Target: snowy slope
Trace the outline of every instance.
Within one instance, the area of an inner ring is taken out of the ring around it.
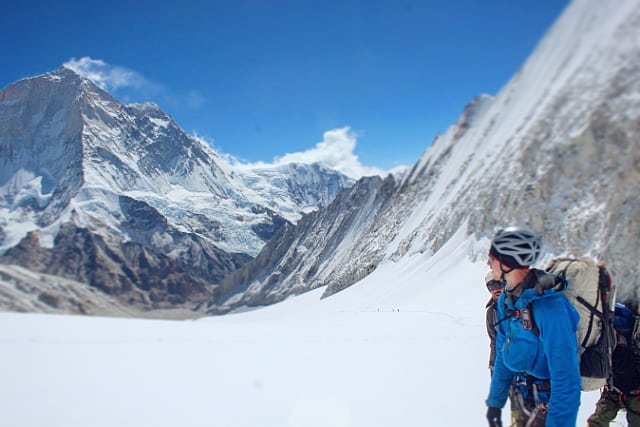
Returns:
[[[321,300],[322,288],[260,310],[193,321],[157,321],[71,316],[0,314],[0,405],[4,425],[25,427],[140,426],[326,427],[370,427],[444,425],[453,427],[486,426],[484,401],[489,387],[488,344],[484,322],[484,305],[489,295],[481,283],[487,265],[470,262],[469,253],[486,253],[488,241],[475,241],[458,234],[433,257],[417,254],[395,263],[385,263],[369,277],[340,293]],[[592,412],[598,393],[583,393],[578,425],[585,425],[586,417]],[[506,426],[508,414],[505,409],[503,417]]]
[[[492,235],[497,228],[509,224],[525,224],[543,234],[545,257],[558,254],[591,255],[608,264],[624,294],[635,293],[640,274],[639,265],[640,202],[636,190],[640,180],[640,79],[640,0],[576,0],[568,7],[515,76],[495,97],[480,95],[468,105],[458,122],[436,139],[407,174],[398,181],[369,186],[370,194],[351,198],[350,212],[358,212],[358,219],[344,215],[344,205],[339,198],[308,220],[282,230],[269,244],[271,254],[276,247],[282,256],[259,257],[224,280],[225,293],[210,299],[211,313],[262,305],[302,291],[327,286],[325,295],[340,291],[389,260],[396,261],[415,254],[435,254],[458,230],[478,238]],[[353,193],[367,186],[363,181],[348,191]]]

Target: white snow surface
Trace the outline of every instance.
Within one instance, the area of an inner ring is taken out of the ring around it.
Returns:
[[[488,347],[484,318],[488,294],[483,285],[487,240],[474,241],[462,229],[435,254],[424,250],[420,235],[410,241],[416,249],[403,251],[397,259],[391,257],[415,230],[430,230],[426,206],[414,208],[395,239],[385,247],[388,259],[360,282],[328,298],[320,299],[324,288],[254,311],[191,321],[171,321],[6,313],[0,314],[0,418],[3,426],[119,426],[348,427],[485,426],[485,399],[489,388]],[[550,101],[544,93],[553,93],[576,75],[576,70],[564,65],[586,63],[575,58],[585,57],[600,71],[608,69],[590,55],[592,46],[618,28],[619,17],[634,11],[639,0],[575,0],[556,26],[542,41],[540,51],[553,51],[560,57],[571,51],[575,60],[563,62],[542,54],[534,54],[510,83],[494,100],[484,99],[475,124],[453,152],[452,164],[464,165],[470,155],[489,161],[499,152],[518,150],[512,143],[527,130],[526,126]],[[431,202],[445,206],[462,184],[482,172],[467,168],[459,178],[459,169],[446,170],[432,190]],[[448,133],[434,143],[417,164],[416,170],[448,148]],[[577,424],[583,426],[598,397],[598,392],[584,393]],[[27,175],[20,180],[31,183],[20,197],[44,200],[48,193]],[[577,109],[567,116],[567,132],[576,132],[587,119]],[[259,186],[272,183],[250,176],[237,176],[229,179],[240,182],[245,178]],[[554,76],[548,87],[534,84],[540,75]],[[586,84],[597,86],[607,75],[594,73]],[[181,187],[173,187],[166,199],[178,201]],[[589,91],[584,91],[576,105],[589,105]],[[195,192],[192,203],[198,207],[208,201]],[[594,32],[588,27],[590,22],[609,22]],[[482,145],[478,134],[499,142]],[[553,32],[587,35],[582,38],[564,37]],[[533,102],[540,107],[532,112],[526,107]],[[503,411],[503,423],[507,426],[508,408]],[[561,140],[565,134],[559,131],[551,134]],[[550,44],[555,40],[570,40],[565,44]],[[629,37],[626,43],[637,43],[637,38]],[[604,13],[612,19],[595,19]]]
[[[293,427],[486,426],[484,401],[489,387],[488,344],[484,320],[484,306],[489,295],[483,285],[486,266],[481,262],[472,262],[473,255],[486,251],[487,241],[475,242],[459,233],[433,257],[417,255],[380,266],[371,276],[334,296],[320,300],[322,288],[260,310],[193,321],[174,321],[5,313],[0,314],[0,410],[3,426],[95,427],[106,426],[202,426]],[[584,425],[598,398],[598,392],[583,393],[578,425]],[[503,412],[503,422],[507,425],[508,407]]]

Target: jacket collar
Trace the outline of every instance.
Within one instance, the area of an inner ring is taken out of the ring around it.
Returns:
[[[520,284],[515,287],[512,291],[504,291],[506,304],[516,309],[522,309],[531,302],[535,300],[553,295],[564,290],[566,286],[566,282],[554,275],[550,274],[538,269],[530,269],[527,275]]]

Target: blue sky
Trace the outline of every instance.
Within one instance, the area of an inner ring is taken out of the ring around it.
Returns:
[[[327,144],[325,133],[338,128],[351,139],[347,149],[364,165],[387,169],[401,164],[412,165],[435,137],[458,119],[466,103],[479,93],[496,94],[524,62],[542,36],[567,5],[569,0],[436,0],[410,1],[374,0],[260,1],[256,0],[162,1],[41,1],[23,0],[6,3],[0,16],[0,37],[4,42],[0,62],[0,84],[2,88],[22,78],[51,71],[66,63],[99,73],[107,90],[123,102],[154,101],[170,114],[182,128],[207,140],[218,150],[248,162],[270,162],[289,153],[317,151]]]

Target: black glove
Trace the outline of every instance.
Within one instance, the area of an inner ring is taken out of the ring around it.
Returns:
[[[502,427],[501,416],[501,408],[489,407],[486,414],[488,422],[490,427]]]

